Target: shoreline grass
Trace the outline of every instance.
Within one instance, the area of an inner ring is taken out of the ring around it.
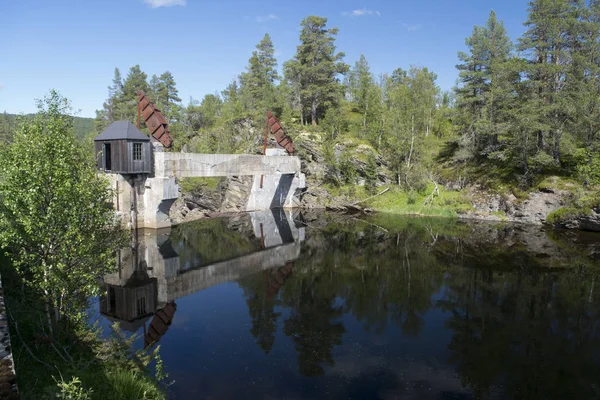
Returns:
[[[347,199],[348,202],[361,204],[379,212],[401,215],[430,216],[457,218],[459,213],[464,213],[475,210],[463,192],[455,191],[449,191],[438,185],[439,193],[435,194],[426,205],[424,203],[434,191],[434,185],[430,184],[420,191],[406,192],[394,185],[377,186],[377,193],[389,188],[388,192],[366,201],[360,199],[366,199],[372,195],[366,192],[364,186],[348,185],[338,187],[327,185],[326,190],[332,195],[338,198]]]

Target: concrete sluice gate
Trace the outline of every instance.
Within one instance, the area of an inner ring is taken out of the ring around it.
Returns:
[[[266,279],[270,279],[269,294],[274,295],[292,271],[301,251],[301,244],[304,240],[304,228],[292,211],[280,208],[270,210],[244,213],[234,217],[194,222],[173,228],[134,231],[134,246],[130,249],[124,249],[117,255],[119,266],[118,272],[103,277],[103,293],[100,298],[100,313],[110,320],[118,321],[125,330],[136,331],[142,327],[146,347],[157,342],[167,331],[176,313],[178,299],[210,287],[264,271]],[[220,229],[221,236],[203,234],[202,224],[212,224],[204,229]],[[228,234],[233,242],[243,243],[243,246],[228,246],[213,241],[227,241]]]

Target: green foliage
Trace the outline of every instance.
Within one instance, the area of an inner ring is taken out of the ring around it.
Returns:
[[[63,380],[56,383],[60,391],[55,398],[63,400],[92,400],[93,388],[87,389],[87,390],[81,386],[81,380],[77,377],[73,377],[71,381],[67,382]]]
[[[326,109],[337,102],[342,89],[337,76],[348,72],[348,66],[342,60],[345,54],[340,52],[336,54],[335,37],[338,32],[337,28],[326,29],[327,18],[313,16],[309,16],[302,21],[300,39],[301,43],[297,48],[297,52],[293,59],[284,64],[284,73],[291,86],[298,89],[299,104],[302,114],[309,116],[313,126],[317,125],[318,120]]]
[[[583,209],[571,207],[562,207],[550,213],[546,218],[546,222],[550,224],[560,224],[569,220],[571,220],[581,216],[591,214],[591,209]]]
[[[137,121],[138,99],[136,92],[139,90],[143,91],[171,123],[181,120],[179,103],[181,102],[173,75],[168,70],[159,76],[154,74],[149,81],[146,73],[142,71],[139,65],[131,67],[124,81],[119,69],[115,68],[112,84],[108,88],[108,98],[104,103],[102,109],[96,111],[96,117],[94,122],[96,133],[100,133],[114,121],[127,120],[135,124]]]
[[[157,78],[155,74],[152,78],[154,84],[150,86],[150,94],[156,105],[169,120],[172,121],[176,120],[177,108],[177,104],[181,102],[181,99],[178,95],[178,90],[176,87],[176,83],[173,76],[170,71],[166,71]]]
[[[48,306],[70,319],[80,319],[90,297],[98,293],[97,277],[111,271],[115,266],[114,251],[124,244],[124,236],[112,210],[112,197],[107,180],[96,173],[93,155],[77,144],[73,132],[73,119],[68,115],[70,103],[53,90],[39,105],[39,113],[31,120],[25,120],[17,131],[11,144],[0,155],[0,197],[3,201],[0,206],[0,236],[2,247],[8,250],[14,264],[27,284],[44,295]],[[49,309],[46,328],[52,330]]]
[[[368,193],[375,194],[378,175],[377,168],[377,162],[376,157],[374,153],[370,152],[367,157],[366,165],[365,170],[365,187]]]
[[[576,169],[577,174],[581,182],[582,182],[586,185],[600,185],[600,157],[597,153],[593,153],[589,151],[583,151],[583,157],[581,157]]]
[[[10,142],[14,134],[15,128],[15,117],[5,112],[0,115],[0,144],[4,144]]]
[[[339,159],[338,166],[340,174],[342,179],[345,184],[352,184],[352,185],[356,183],[357,175],[356,168],[352,160],[352,156],[350,155],[348,151],[343,151]]]
[[[240,74],[240,92],[244,106],[249,111],[251,115],[264,116],[267,110],[273,111],[276,104],[274,93],[275,91],[275,83],[279,78],[277,71],[277,61],[274,56],[275,52],[274,47],[269,34],[265,35],[256,48],[248,62],[247,72]]]
[[[416,203],[417,199],[417,192],[416,192],[413,190],[412,190],[408,192],[407,201],[407,205],[413,205]]]
[[[399,184],[406,184],[410,190],[409,177],[415,178],[422,176],[422,171],[414,171],[416,166],[423,162],[425,148],[424,144],[432,132],[438,92],[439,88],[435,85],[436,75],[425,68],[411,67],[408,72],[399,69],[395,71],[393,77],[388,79],[386,86],[385,123],[382,128],[386,133],[384,139],[387,144],[386,149],[386,155],[396,173]],[[419,178],[416,183],[423,181]]]
[[[34,117],[34,114],[22,115],[18,115],[10,114],[6,113],[0,113],[0,143],[5,144],[11,142],[14,135],[20,123],[24,119],[30,119]],[[95,135],[94,119],[75,116],[73,116],[73,126],[75,138],[82,142],[86,142]]]
[[[507,128],[506,121],[506,109],[511,100],[510,74],[507,65],[513,46],[505,30],[502,22],[496,19],[496,13],[492,11],[485,26],[475,26],[472,36],[466,39],[466,43],[469,48],[469,54],[459,52],[459,58],[462,63],[458,67],[461,85],[456,89],[459,114],[459,126],[465,139],[463,143],[474,156],[486,155],[497,150],[499,136],[505,134]]]
[[[12,266],[0,256],[0,271],[2,275],[3,292],[11,333],[11,341],[20,395],[25,399],[90,399],[95,400],[114,399],[125,400],[136,399],[159,400],[166,398],[158,382],[152,378],[151,363],[159,362],[158,350],[136,351],[131,345],[138,337],[129,338],[115,325],[115,332],[109,341],[102,339],[98,325],[89,326],[88,317],[77,321],[65,320],[55,329],[53,338],[45,336],[42,322],[45,318],[44,304],[45,300],[39,292],[22,283],[22,279]]]
[[[591,215],[592,213],[592,209],[597,208],[600,204],[600,192],[594,192],[590,194],[575,195],[575,199],[568,206],[560,208],[550,213],[546,218],[547,223],[558,225],[582,216]]]
[[[330,143],[327,143],[323,146],[324,160],[327,169],[327,173],[324,176],[326,183],[330,183],[339,186],[341,183],[339,166],[335,155],[334,148]]]
[[[434,197],[432,204],[425,206],[424,203],[426,199],[433,190],[433,185],[429,185],[421,192],[414,190],[408,191],[404,191],[395,186],[389,187],[389,191],[366,202],[366,205],[373,209],[383,213],[398,214],[456,217],[457,213],[463,213],[474,210],[466,196],[462,192],[452,191],[447,191],[440,187],[439,190],[439,196]],[[379,187],[383,189],[386,187]]]
[[[357,61],[348,78],[348,87],[356,112],[361,115],[361,120],[359,126],[358,133],[362,138],[367,137],[373,141],[379,128],[379,116],[382,110],[381,97],[381,89],[375,84],[375,80],[373,76],[370,72],[369,66],[365,56],[361,54],[359,61]]]
[[[389,74],[373,75],[366,57],[362,54],[351,69],[344,62],[344,53],[336,51],[337,28],[327,28],[327,18],[309,16],[301,22],[300,42],[292,59],[283,64],[283,79],[278,75],[274,47],[269,34],[264,36],[248,61],[247,68],[220,93],[206,95],[201,103],[191,100],[187,107],[181,107],[172,74],[166,72],[148,79],[138,66],[131,68],[125,81],[117,68],[103,111],[99,110],[97,123],[106,126],[111,120],[135,118],[131,94],[133,86],[148,87],[160,108],[168,114],[176,150],[218,153],[254,153],[259,150],[266,108],[274,111],[288,131],[319,134],[332,145],[349,139],[367,142],[377,151],[388,171],[405,190],[423,192],[433,176],[446,176],[458,179],[462,185],[477,183],[503,190],[513,187],[527,190],[550,175],[572,176],[590,188],[599,183],[600,121],[600,1],[534,0],[530,2],[525,32],[514,46],[502,22],[492,10],[483,26],[476,26],[466,41],[467,51],[459,54],[459,81],[455,91],[442,93],[436,83],[436,74],[425,67],[398,68]],[[324,150],[328,182],[338,186],[355,180],[348,161],[354,158],[364,161],[357,149],[349,149],[348,159],[335,159],[328,148]],[[0,118],[0,137],[3,130]]]
[[[220,177],[198,177],[194,178],[183,178],[178,181],[180,187],[183,193],[196,193],[208,190],[209,191],[214,191],[218,189],[219,185],[223,182],[224,178]]]
[[[349,104],[345,101],[341,100],[341,101],[327,110],[324,117],[321,122],[320,127],[327,135],[331,140],[335,140],[343,134],[348,131],[349,125],[350,113],[348,109]]]

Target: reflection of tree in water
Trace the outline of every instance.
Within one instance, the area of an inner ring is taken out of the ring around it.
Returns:
[[[593,293],[593,279],[588,272],[583,270],[559,273],[536,270],[532,259],[529,267],[515,272],[500,274],[491,270],[465,269],[452,270],[448,276],[443,300],[439,302],[439,308],[452,313],[445,325],[453,332],[453,337],[448,347],[450,351],[450,361],[456,364],[464,386],[472,387],[479,398],[492,398],[494,393],[499,391],[508,397],[526,399],[553,398],[598,398],[600,392],[596,384],[600,371],[598,360],[600,353],[600,334],[598,320],[598,296]]]
[[[335,304],[335,297],[327,292],[313,290],[312,282],[305,281],[296,293],[297,295],[289,305],[292,310],[290,315],[284,322],[284,333],[292,338],[298,355],[298,366],[301,374],[305,376],[321,376],[324,372],[324,363],[333,367],[334,363],[332,352],[335,345],[340,345],[345,329],[341,321],[336,321],[343,316],[343,308]]]
[[[275,306],[279,303],[277,297],[269,296],[269,290],[268,281],[263,274],[256,274],[243,279],[238,282],[243,289],[252,323],[250,331],[256,340],[257,344],[264,350],[266,354],[269,354],[275,341],[275,333],[277,329],[277,320],[281,314],[274,311]]]
[[[445,325],[453,335],[448,345],[450,363],[455,365],[464,386],[472,389],[476,398],[598,398],[596,381],[600,373],[600,326],[598,322],[600,300],[594,290],[595,278],[590,268],[564,270],[549,268],[549,258],[531,256],[522,246],[500,247],[485,237],[461,236],[456,228],[451,232],[436,231],[434,222],[426,228],[411,220],[407,225],[385,231],[369,225],[349,224],[309,231],[293,272],[270,298],[268,281],[261,274],[241,281],[253,323],[252,333],[266,353],[271,349],[280,314],[273,311],[277,307],[289,310],[289,316],[282,321],[285,334],[291,338],[297,351],[299,372],[306,376],[321,376],[325,366],[334,364],[333,350],[340,344],[346,331],[341,319],[344,313],[352,314],[367,331],[383,332],[392,325],[400,327],[406,336],[418,336],[424,327],[425,316],[433,306],[447,314]],[[434,305],[433,296],[441,298]]]
[[[361,248],[369,265],[362,269],[358,264],[360,259],[350,252],[346,260],[348,267],[345,280],[347,287],[344,297],[347,309],[351,313],[360,321],[364,322],[365,329],[382,333],[390,322],[401,327],[404,334],[408,336],[418,336],[423,325],[423,317],[431,307],[431,296],[440,288],[443,278],[443,270],[435,258],[424,245],[421,231],[407,230],[369,243]]]

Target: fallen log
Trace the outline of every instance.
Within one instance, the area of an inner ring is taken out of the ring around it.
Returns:
[[[381,195],[389,191],[390,189],[391,188],[386,188],[386,189],[379,193],[375,195],[369,197],[365,199],[358,201],[354,203],[352,203],[352,205],[356,205],[360,203],[364,202]]]

